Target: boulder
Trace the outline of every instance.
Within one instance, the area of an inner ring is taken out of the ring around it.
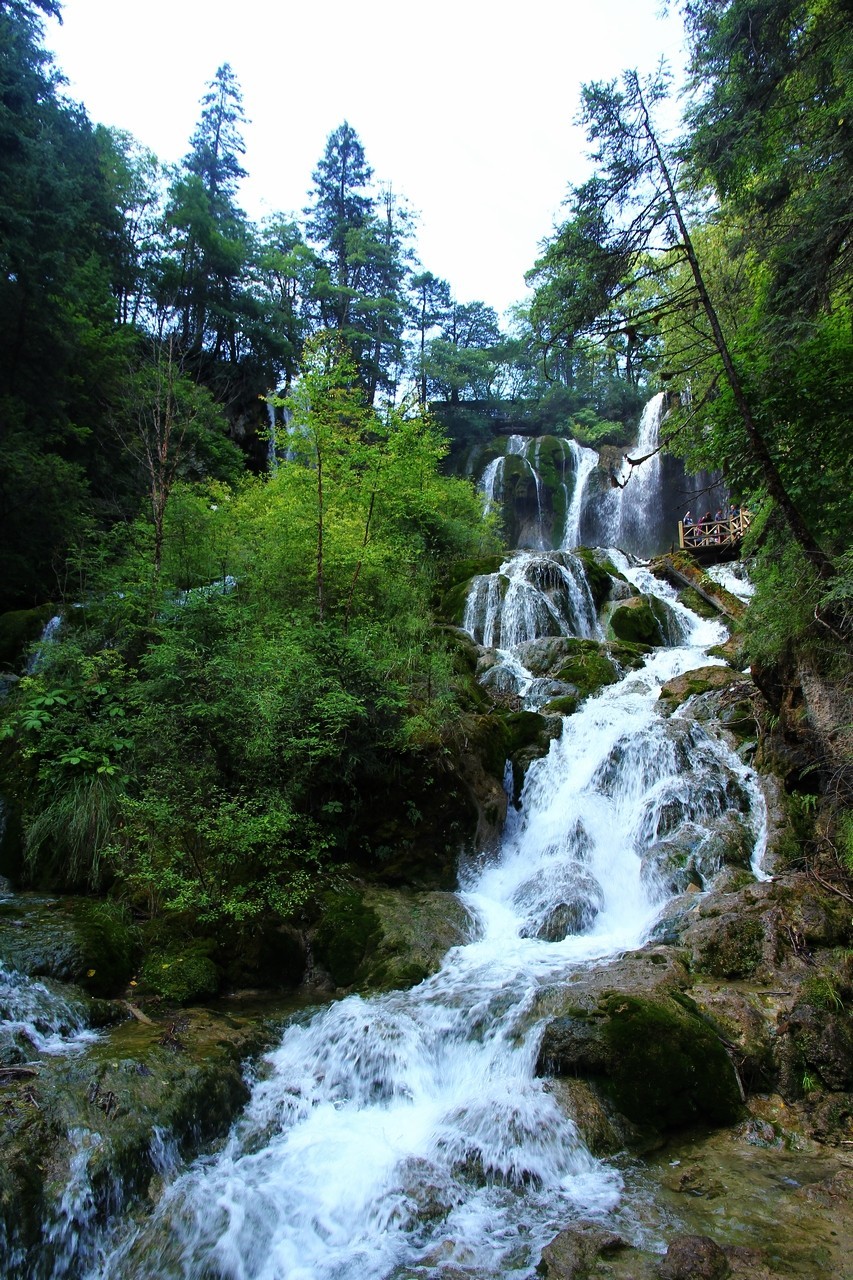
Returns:
[[[650,596],[638,596],[619,604],[610,617],[610,627],[615,638],[625,642],[661,646],[667,642],[660,622],[653,609]]]
[[[415,985],[437,971],[448,949],[467,940],[471,926],[470,917],[458,897],[450,892],[418,892],[400,889],[368,888],[360,890],[352,889],[328,897],[324,918],[313,939],[314,953],[338,987],[354,987],[360,990],[392,990]]]
[[[536,1068],[542,1074],[591,1076],[618,1111],[635,1125],[662,1131],[698,1121],[721,1125],[735,1120],[741,1105],[739,1084],[723,1044],[681,989],[688,979],[678,959],[660,948],[646,948],[596,974],[584,975],[563,990],[561,1003],[545,1026]]]

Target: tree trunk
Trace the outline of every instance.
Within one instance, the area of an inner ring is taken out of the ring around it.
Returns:
[[[715,309],[707,289],[695,249],[687,227],[671,175],[657,140],[642,93],[637,82],[638,97],[643,117],[645,133],[653,150],[678,228],[700,301],[710,325],[714,341],[755,458],[761,468],[768,492],[780,508],[794,537],[822,579],[831,578],[834,574],[832,563],[814,538],[805,521],[786,489],[782,478],[756,423]]]

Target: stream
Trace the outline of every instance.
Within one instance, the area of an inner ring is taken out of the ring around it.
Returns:
[[[756,869],[763,849],[764,811],[757,780],[726,747],[693,721],[662,718],[655,705],[663,682],[707,661],[706,648],[724,638],[721,624],[701,620],[678,604],[670,590],[616,552],[619,569],[639,587],[666,598],[679,642],[651,653],[643,666],[589,699],[569,718],[547,756],[530,766],[518,810],[511,808],[501,851],[463,867],[459,891],[472,919],[470,942],[450,951],[439,973],[413,989],[365,999],[355,994],[288,1028],[279,1045],[258,1063],[250,1100],[222,1148],[174,1176],[150,1218],[101,1241],[89,1280],[213,1280],[399,1280],[413,1276],[476,1275],[529,1276],[548,1240],[572,1219],[604,1217],[621,1204],[623,1181],[617,1168],[591,1155],[535,1068],[544,1020],[539,1000],[552,987],[644,943],[667,895],[643,854],[663,836],[688,824],[701,830],[734,805],[752,827]],[[497,652],[519,692],[529,691],[534,682],[514,651],[545,618],[549,634],[569,632],[554,615],[553,582],[572,585],[560,597],[593,627],[579,583],[580,563],[564,551],[552,561],[560,572],[546,582],[551,606],[530,600],[534,582],[502,598],[481,590],[481,617],[469,617],[470,630],[488,624],[508,647]]]

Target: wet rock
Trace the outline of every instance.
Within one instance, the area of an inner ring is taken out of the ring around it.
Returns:
[[[756,884],[748,886],[734,894],[712,895],[699,906],[698,915],[682,933],[682,943],[690,952],[691,966],[695,971],[719,978],[736,978],[756,977],[768,981],[781,956],[781,944],[778,934],[778,911],[772,884]]]
[[[659,647],[667,642],[662,625],[651,605],[649,597],[642,596],[632,598],[619,605],[610,616],[610,629],[617,640],[633,643],[641,643]]]
[[[355,983],[362,989],[389,990],[414,985],[437,971],[448,949],[466,941],[471,931],[471,920],[467,911],[455,894],[438,891],[421,893],[386,889],[367,889],[363,898],[364,907],[375,915],[377,931],[372,934],[355,976]]]
[[[670,1243],[665,1256],[658,1269],[660,1280],[724,1280],[731,1275],[731,1267],[724,1251],[708,1236],[676,1236]]]
[[[544,1280],[586,1280],[590,1276],[598,1273],[596,1264],[599,1260],[610,1259],[630,1247],[620,1236],[593,1223],[583,1222],[574,1227],[563,1231],[543,1250],[541,1259],[535,1273]]]
[[[24,1259],[36,1250],[46,1269],[51,1267],[54,1250],[64,1248],[63,1222],[76,1233],[72,1249],[81,1274],[93,1244],[92,1230],[110,1214],[145,1198],[162,1165],[162,1137],[168,1133],[175,1162],[195,1154],[202,1145],[225,1133],[234,1115],[249,1096],[241,1065],[247,1056],[267,1046],[279,1033],[270,1023],[195,1010],[175,1025],[174,1019],[124,1022],[83,1054],[63,1059],[44,1059],[35,1078],[4,1086],[4,1123],[0,1138],[0,1245],[7,1247],[6,1274],[10,1280],[24,1280],[34,1273]],[[67,1217],[61,1206],[63,1196],[72,1182],[87,1210],[81,1222]],[[15,1250],[21,1251],[21,1265],[8,1263]],[[53,1240],[51,1224],[59,1224]]]
[[[743,1086],[747,1091],[767,1088],[775,1080],[774,1051],[776,1036],[772,1018],[762,1003],[761,997],[755,993],[734,988],[698,983],[691,988],[690,994],[697,1008],[721,1039],[729,1045]]]
[[[853,1088],[853,1024],[848,1012],[832,1013],[808,1003],[797,1003],[786,1019],[786,1030],[805,1074],[815,1071],[826,1087],[832,1090],[848,1090]]]
[[[661,690],[660,699],[662,709],[670,713],[691,698],[706,694],[710,691],[725,688],[739,681],[739,676],[726,666],[713,665],[696,669],[669,681]]]
[[[566,988],[562,1010],[546,1024],[536,1069],[542,1074],[592,1076],[619,1112],[634,1124],[664,1130],[700,1120],[720,1125],[734,1121],[740,1111],[740,1091],[733,1067],[719,1039],[680,990],[683,973],[677,960],[658,949],[635,954],[630,967],[621,963]]]
[[[121,904],[106,900],[71,898],[58,899],[22,893],[0,902],[0,964],[33,977],[46,976],[67,982],[77,983],[96,996],[109,996],[121,991],[132,973],[139,950],[139,937],[126,908]]]
[[[594,1083],[579,1078],[565,1077],[550,1080],[546,1087],[555,1097],[562,1111],[572,1119],[583,1142],[594,1156],[601,1157],[614,1154],[629,1146],[634,1149],[643,1144],[640,1130],[626,1122],[625,1117],[619,1115]]]

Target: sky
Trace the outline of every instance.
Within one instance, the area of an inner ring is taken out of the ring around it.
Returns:
[[[67,93],[84,104],[92,121],[129,131],[166,163],[186,155],[204,89],[222,63],[230,63],[241,85],[247,118],[241,204],[253,220],[277,211],[300,216],[328,135],[345,119],[356,129],[376,178],[406,199],[418,215],[416,246],[423,268],[447,279],[459,302],[484,300],[500,313],[525,297],[524,275],[558,220],[569,183],[582,181],[589,173],[583,133],[575,124],[582,82],[615,78],[626,67],[652,71],[662,56],[676,72],[682,61],[683,32],[677,13],[661,15],[660,0],[523,0],[501,6],[498,0],[435,0],[418,5],[401,0],[231,0],[64,0],[62,26],[48,21],[45,40],[69,82]]]

